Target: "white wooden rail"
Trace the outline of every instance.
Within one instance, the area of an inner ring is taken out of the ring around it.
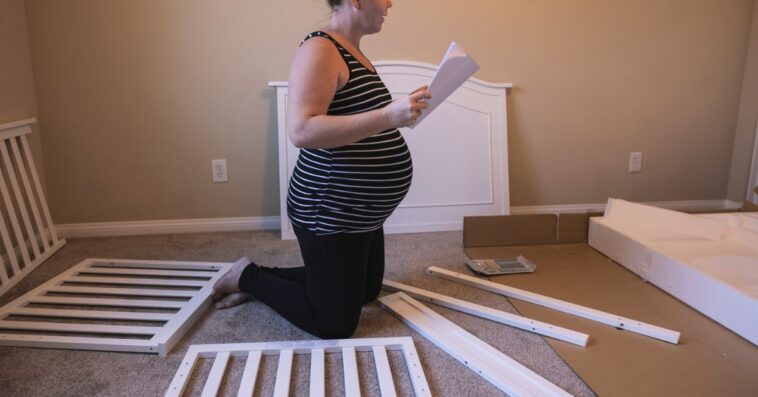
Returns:
[[[481,305],[432,292],[389,280],[384,278],[383,283],[384,288],[391,291],[401,291],[412,297],[452,309],[528,331],[551,337],[584,347],[586,347],[589,339],[589,335],[547,323],[494,309]]]
[[[26,136],[32,131],[30,125],[36,123],[36,119],[29,119],[0,125],[0,196],[2,197],[0,207],[0,259],[0,295],[2,295],[64,245],[65,241],[57,236]]]
[[[226,263],[98,259],[89,258],[63,273],[15,300],[0,309],[0,346],[16,346],[111,351],[155,353],[165,356],[187,330],[210,304],[212,286],[233,264]],[[126,322],[136,325],[120,325]]]
[[[489,281],[432,266],[427,269],[427,273],[482,289],[508,297],[521,300],[580,317],[605,324],[613,327],[626,330],[674,344],[678,344],[680,337],[680,332],[609,313],[546,296]]]
[[[400,292],[379,298],[380,302],[409,326],[424,336],[502,391],[512,396],[543,396],[566,397],[571,395],[544,378],[468,332],[404,293]]]
[[[325,396],[325,354],[341,352],[344,370],[345,396],[357,397],[361,395],[358,370],[356,359],[356,352],[373,352],[382,397],[396,397],[396,391],[386,351],[391,350],[402,351],[415,395],[421,397],[431,397],[429,387],[414,344],[410,337],[347,339],[342,340],[319,340],[238,344],[191,345],[165,395],[169,397],[177,397],[182,395],[189,382],[193,369],[200,358],[213,359],[213,365],[203,387],[202,396],[216,396],[223,381],[230,356],[246,357],[245,365],[238,390],[238,396],[252,396],[254,391],[261,359],[263,355],[278,355],[279,359],[274,387],[274,397],[285,397],[289,395],[294,354],[311,355],[309,395],[313,397]]]

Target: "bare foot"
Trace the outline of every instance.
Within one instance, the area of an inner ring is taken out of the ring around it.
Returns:
[[[216,303],[213,305],[219,308],[226,308],[241,304],[253,297],[239,290],[239,280],[243,271],[252,261],[247,257],[240,257],[234,264],[231,269],[227,272],[214,284],[211,296]],[[241,299],[246,296],[247,299]]]
[[[219,301],[215,302],[214,307],[217,309],[225,309],[237,306],[253,299],[252,295],[244,292],[237,292],[224,295]]]

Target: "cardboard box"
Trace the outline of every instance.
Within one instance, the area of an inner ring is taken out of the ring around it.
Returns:
[[[584,348],[549,338],[544,338],[599,396],[755,396],[758,389],[758,349],[749,342],[667,294],[585,244],[587,225],[583,219],[590,219],[588,214],[560,214],[465,218],[464,223],[464,248],[471,259],[482,259],[523,255],[537,265],[536,273],[488,277],[493,281],[675,330],[682,333],[680,344],[676,345],[513,299],[509,300],[522,315],[589,334],[591,342]]]
[[[758,204],[750,202],[751,201],[744,201],[741,210],[743,212],[754,212],[758,211]],[[758,195],[758,187],[757,185],[754,189],[754,193]]]

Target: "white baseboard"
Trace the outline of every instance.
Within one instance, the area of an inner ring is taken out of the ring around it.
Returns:
[[[272,217],[248,217],[166,220],[117,222],[88,223],[55,225],[59,235],[65,238],[97,237],[114,236],[165,234],[215,232],[238,231],[278,230],[280,219],[277,215]]]
[[[192,233],[235,231],[280,230],[280,216],[267,216],[265,217],[246,217],[169,220],[65,224],[56,225],[56,230],[61,238],[75,238],[138,235]],[[741,203],[725,200],[697,200],[693,201],[650,202],[644,204],[675,210],[700,210],[705,211],[712,210],[737,209],[741,207]],[[581,204],[546,206],[531,206],[511,207],[511,215],[527,214],[604,212],[605,203],[600,204]],[[410,225],[386,225],[385,233],[392,234],[413,233],[462,230],[462,219],[461,222]]]
[[[739,202],[730,200],[726,200],[726,208],[731,209],[738,209],[742,208],[743,204],[743,202]]]
[[[736,209],[741,208],[741,204],[727,200],[693,200],[689,201],[644,202],[639,203],[667,209],[682,211],[691,211],[696,210],[700,211],[732,209]],[[525,214],[570,213],[604,212],[607,203],[600,203],[598,204],[579,204],[565,205],[543,206],[531,206],[511,207],[511,215]]]

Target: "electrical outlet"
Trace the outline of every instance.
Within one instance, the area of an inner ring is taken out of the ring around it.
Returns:
[[[228,182],[227,164],[226,159],[213,159],[212,162],[212,179],[214,183]]]
[[[642,172],[642,162],[643,158],[642,156],[642,152],[631,152],[629,159],[629,172],[633,173]]]

